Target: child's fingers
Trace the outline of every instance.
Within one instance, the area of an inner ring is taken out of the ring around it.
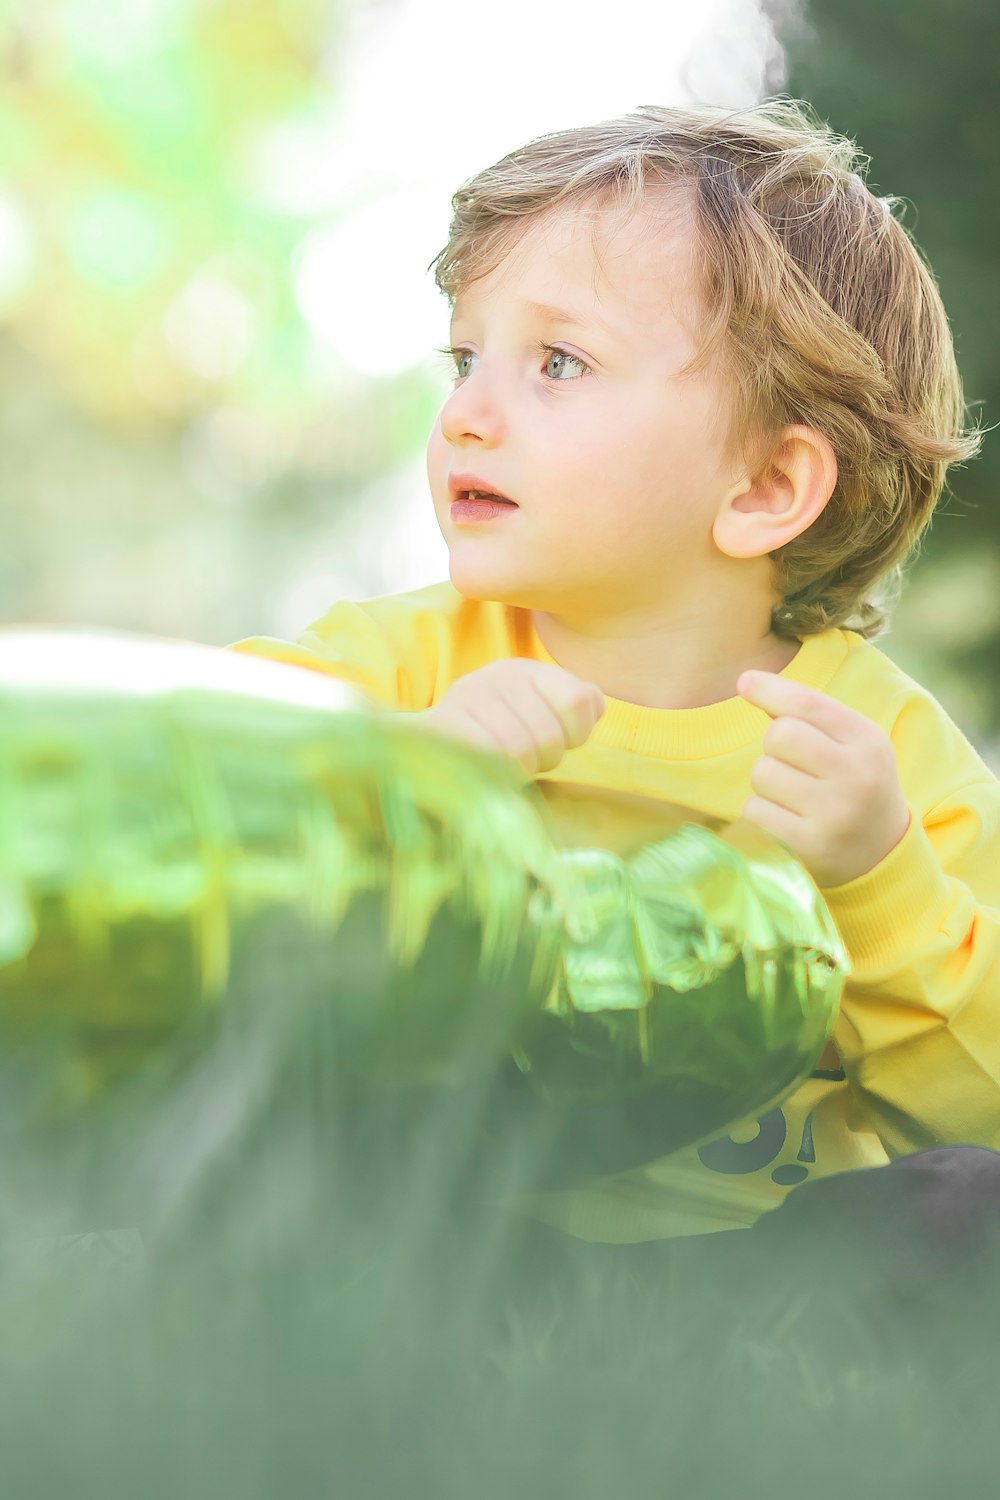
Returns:
[[[474,746],[492,749],[516,761],[527,776],[555,768],[565,752],[564,732],[557,718],[541,699],[525,690],[504,692],[496,683],[489,694],[466,692],[461,700],[428,711],[425,718],[428,725],[449,737]]]
[[[431,725],[470,743],[489,745],[516,760],[528,776],[555,769],[568,749],[584,743],[605,706],[601,691],[556,665],[517,658],[491,664],[454,682],[436,707],[427,711]]]
[[[564,732],[567,748],[573,748],[585,742],[605,708],[604,696],[596,686],[559,669],[559,675],[532,679],[532,685],[558,718]]]
[[[559,764],[568,746],[567,734],[562,719],[530,680],[507,684],[496,704],[498,728],[508,753],[515,755],[529,774],[550,770]]]

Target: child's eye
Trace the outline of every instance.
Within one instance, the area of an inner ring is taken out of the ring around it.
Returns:
[[[457,368],[463,358],[471,354],[469,350],[455,347],[445,346],[435,351],[444,357],[444,362],[447,372],[456,378],[462,378],[463,372]]]
[[[544,363],[547,368],[555,358],[573,365],[577,365],[585,373],[590,373],[590,367],[580,358],[556,346],[538,344],[536,351],[537,358],[546,357]],[[473,351],[464,348],[446,346],[435,351],[445,357],[446,365],[455,367],[449,371],[459,380],[468,372],[461,369],[462,360],[471,356]],[[548,377],[555,382],[564,383],[560,375]],[[567,368],[565,362],[560,369]]]
[[[579,366],[584,372],[588,372],[589,368],[584,361],[566,351],[554,346],[541,346],[539,353],[547,354],[550,358],[546,360],[546,365],[550,364],[553,359],[560,359]]]

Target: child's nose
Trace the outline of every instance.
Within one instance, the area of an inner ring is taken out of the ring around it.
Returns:
[[[480,367],[465,378],[450,394],[445,401],[440,414],[441,431],[448,442],[455,444],[472,437],[491,443],[498,441],[505,431],[506,421],[496,386],[482,372]]]

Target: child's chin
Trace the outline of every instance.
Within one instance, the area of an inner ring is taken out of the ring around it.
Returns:
[[[450,579],[457,591],[468,599],[515,604],[520,603],[523,590],[518,588],[517,582],[498,568],[475,567],[457,559],[453,553],[450,558]]]

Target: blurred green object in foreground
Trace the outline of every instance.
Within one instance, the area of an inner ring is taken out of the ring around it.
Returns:
[[[836,930],[812,881],[785,849],[745,823],[725,827],[684,808],[551,782],[526,787],[504,759],[452,743],[372,706],[344,684],[294,668],[184,643],[69,631],[5,630],[0,643],[0,1042],[19,1067],[20,1135],[43,1142],[79,1137],[119,1096],[176,1108],[190,1070],[241,1027],[256,1040],[225,1086],[268,1097],[323,1098],[324,1129],[349,1141],[361,1120],[392,1116],[403,1146],[420,1120],[450,1097],[466,1099],[462,1128],[480,1192],[514,1128],[527,1145],[507,1186],[560,1184],[637,1164],[712,1135],[783,1097],[809,1072],[831,1028],[847,964]],[[263,975],[268,934],[277,934],[282,957],[263,1000],[245,1001],[247,968]]]

